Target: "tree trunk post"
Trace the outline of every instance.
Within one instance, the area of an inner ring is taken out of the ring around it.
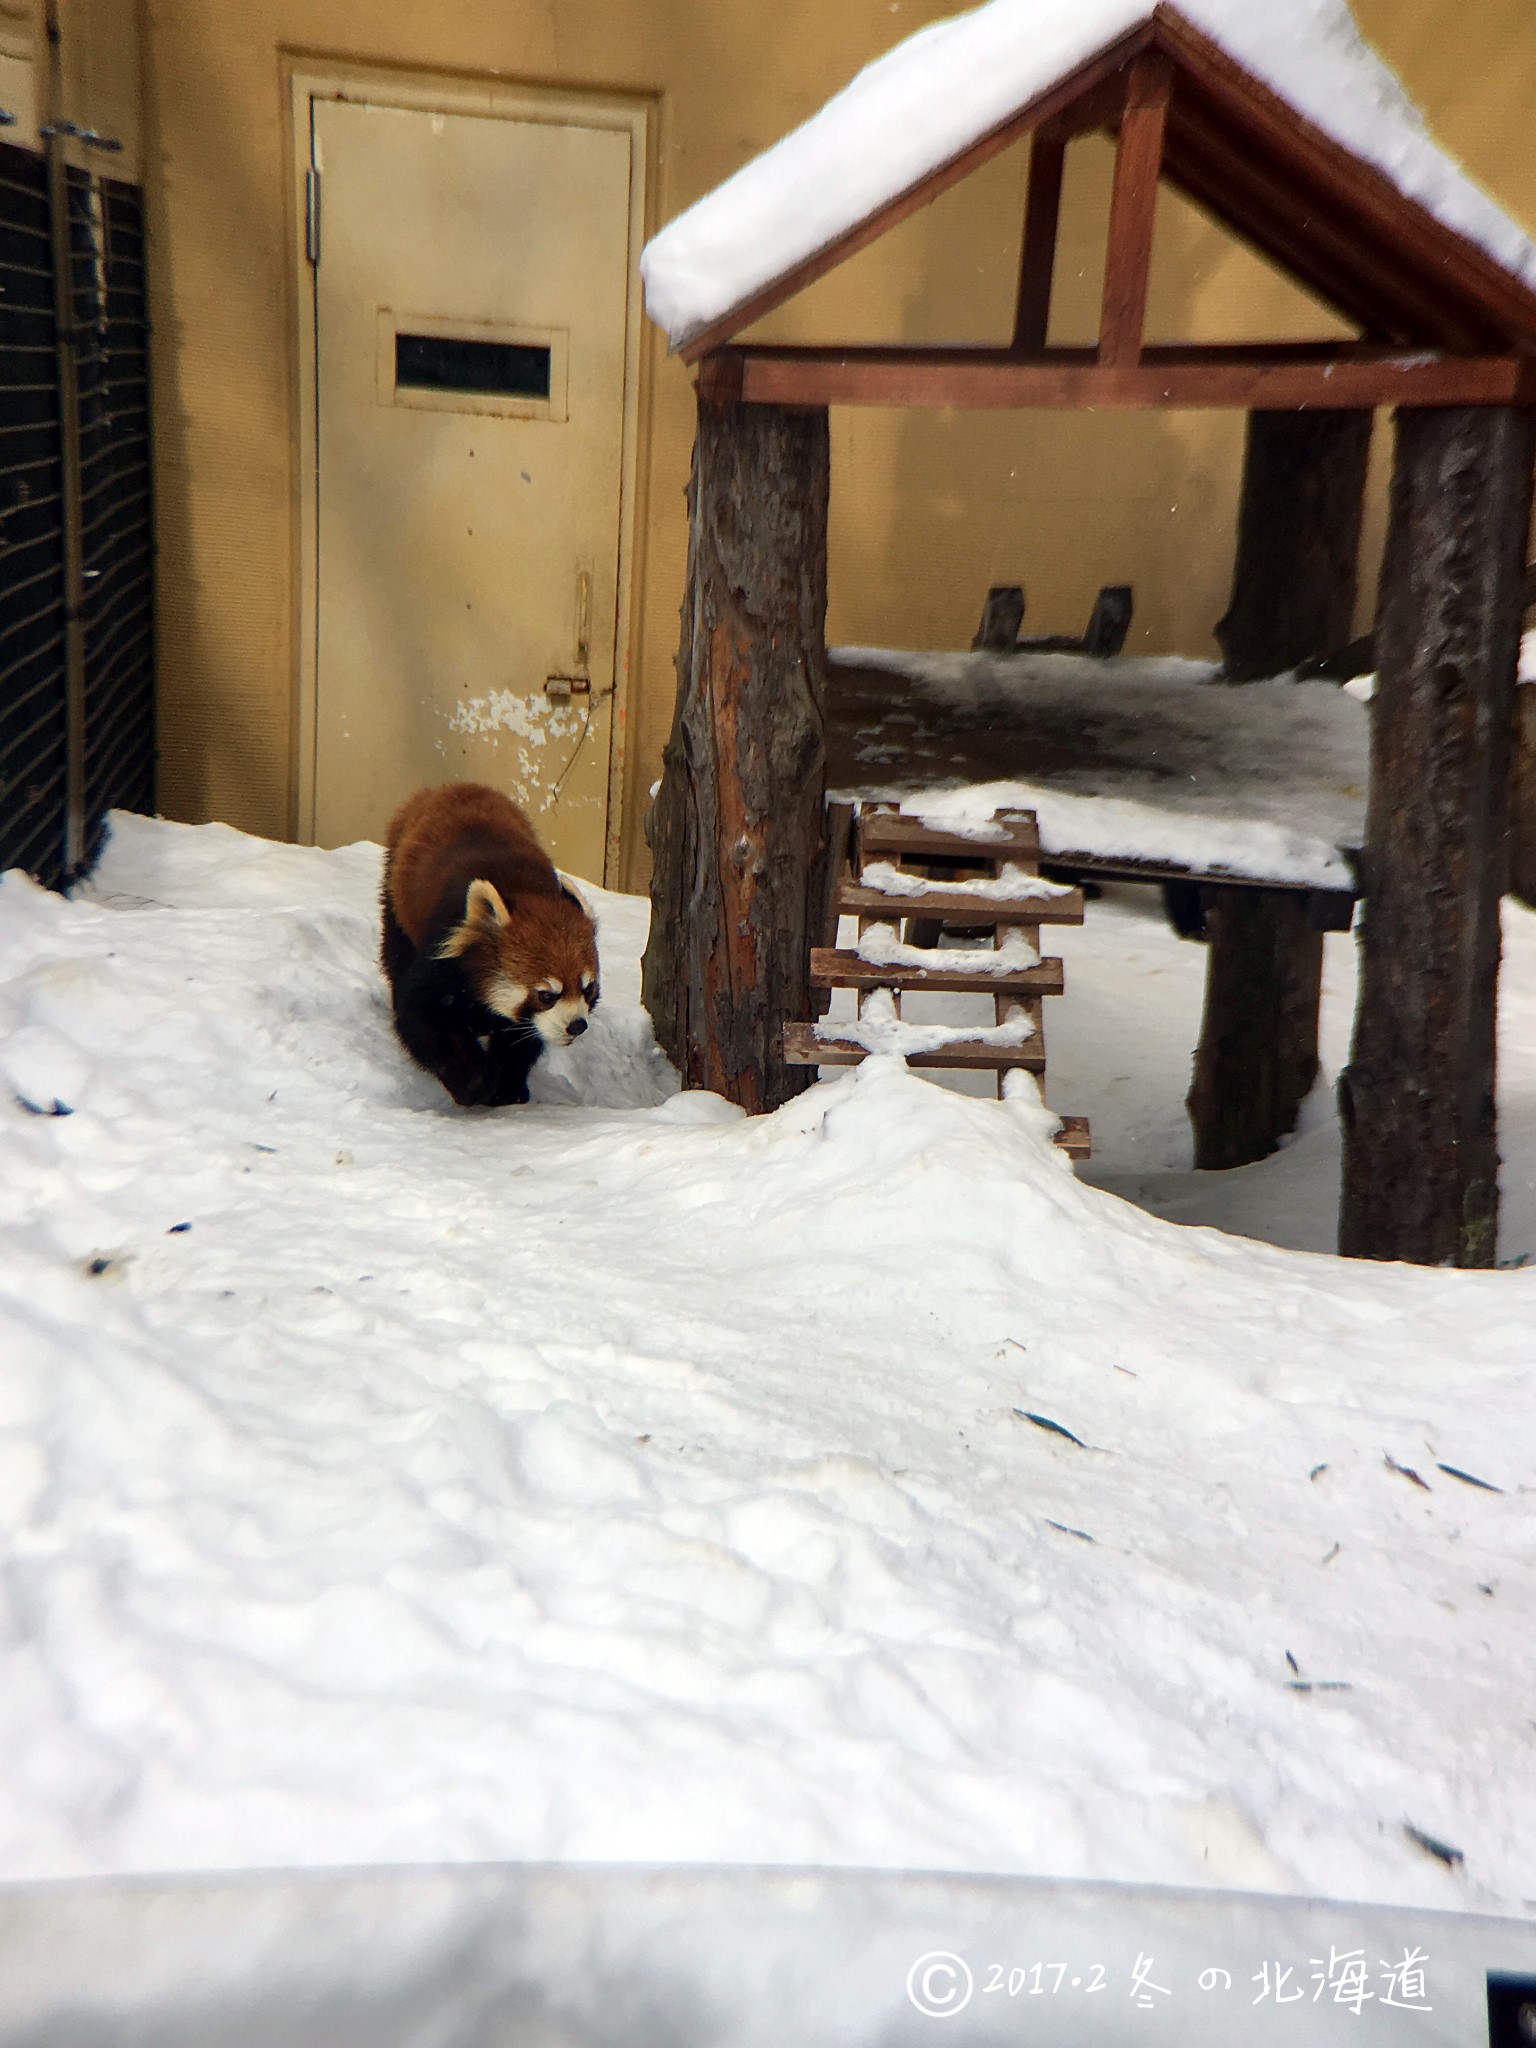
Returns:
[[[1229,610],[1216,627],[1226,681],[1236,683],[1269,678],[1336,652],[1350,640],[1358,583],[1358,557],[1373,421],[1370,411],[1255,411],[1248,416],[1237,548]]]
[[[1373,419],[1369,411],[1260,412],[1249,415],[1232,598],[1216,630],[1224,652],[1223,680],[1232,684],[1272,677],[1334,651],[1349,638],[1357,588],[1360,531]],[[1209,950],[1204,1017],[1187,1104],[1194,1135],[1195,1165],[1203,1169],[1227,1169],[1268,1156],[1291,1130],[1316,1076],[1323,938],[1307,917],[1305,894],[1233,886],[1205,891],[1205,924]]]
[[[1509,890],[1528,906],[1536,909],[1536,682],[1528,682],[1517,688],[1514,747],[1511,780],[1510,863]]]
[[[1479,1268],[1495,1262],[1498,1218],[1495,1051],[1500,899],[1506,879],[1509,770],[1519,645],[1521,574],[1531,505],[1536,413],[1490,407],[1405,410],[1398,414],[1390,518],[1377,613],[1378,679],[1374,705],[1358,1006],[1351,1062],[1339,1085],[1344,1142],[1340,1251],[1352,1256]]]
[[[811,892],[825,832],[824,681],[829,442],[827,413],[701,398],[689,498],[691,529],[678,673],[677,707],[652,820],[652,920],[643,966],[643,995],[660,1043],[689,1086],[714,1090],[751,1112],[773,1109],[810,1084],[815,1070],[786,1066],[780,1040],[785,1019],[810,1016],[809,954],[816,911]]]
[[[1291,1128],[1317,1073],[1317,1023],[1321,989],[1322,935],[1310,927],[1307,893],[1232,886],[1205,891],[1205,924],[1209,953],[1203,1030],[1187,1105],[1195,1134],[1197,1168],[1224,1169],[1266,1157]]]

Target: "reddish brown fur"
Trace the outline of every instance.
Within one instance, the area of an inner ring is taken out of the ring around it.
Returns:
[[[586,1015],[596,998],[597,956],[595,931],[587,911],[563,884],[525,816],[507,797],[487,786],[464,782],[419,791],[402,806],[389,826],[384,877],[383,964],[391,982],[397,1029],[411,1055],[436,1074],[460,1101],[526,1100],[526,1072],[546,1042],[561,1044],[586,1028]]]

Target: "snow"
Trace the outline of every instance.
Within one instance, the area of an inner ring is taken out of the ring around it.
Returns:
[[[1035,1026],[1022,1007],[1014,1006],[1003,1024],[954,1024],[909,1022],[898,1015],[891,992],[877,989],[866,997],[856,1018],[819,1019],[814,1027],[817,1039],[860,1046],[870,1053],[900,1054],[903,1058],[936,1051],[961,1043],[1007,1048],[1018,1047],[1036,1035]],[[1027,1099],[1038,1106],[1038,1089]]]
[[[1050,881],[1012,862],[1004,862],[994,876],[949,881],[932,879],[883,861],[869,861],[860,870],[859,883],[891,898],[895,902],[915,902],[928,899],[961,898],[981,898],[1006,903],[1022,899],[1052,899],[1072,894],[1072,886]]]
[[[1037,964],[1040,955],[1024,926],[999,927],[998,942],[993,948],[947,947],[920,948],[901,941],[894,923],[876,922],[858,935],[855,948],[859,958],[873,965],[914,967],[932,972],[953,971],[1002,975],[1018,972]]]
[[[395,1046],[375,958],[376,848],[321,852],[119,816],[94,884],[69,902],[12,875],[0,892],[0,1486],[8,1548],[0,1622],[0,1873],[10,1882],[135,1872],[519,1859],[835,1864],[1107,1877],[1511,1912],[1530,1907],[1536,1815],[1536,1443],[1536,1271],[1472,1275],[1354,1265],[1167,1221],[1073,1176],[1031,1091],[985,1102],[878,1057],[755,1121],[672,1082],[637,1004],[645,904],[595,891],[606,990],[592,1030],[520,1110],[461,1112]],[[1190,1176],[1176,1140],[1202,956],[1113,894],[1060,937],[1069,995],[1046,1005],[1052,1105],[1093,1115],[1100,1173],[1242,1223],[1266,1182],[1322,1242],[1333,1172],[1321,1097],[1294,1147],[1242,1176]],[[1536,918],[1512,907],[1506,924],[1505,1255],[1536,1248]],[[1329,939],[1329,1058],[1337,1058],[1342,940]],[[1413,1845],[1405,1821],[1465,1852],[1452,1870]]]
[[[991,0],[920,30],[866,67],[816,114],[669,224],[641,257],[648,311],[677,346],[861,222],[1149,18],[1149,0]],[[1536,287],[1536,246],[1436,143],[1396,77],[1362,39],[1345,0],[1280,0],[1260,8],[1250,0],[1183,0],[1177,11],[1325,133],[1384,174],[1398,189],[1527,283]]]
[[[914,723],[862,734],[861,757],[868,767],[853,795],[891,800],[936,825],[974,830],[1000,807],[1035,811],[1043,851],[1175,862],[1199,872],[1227,872],[1299,887],[1354,888],[1349,852],[1363,844],[1369,768],[1369,711],[1357,697],[1329,682],[1280,679],[1216,688],[1217,665],[1175,657],[1104,660],[1064,653],[957,653],[844,647],[828,650],[833,667],[875,668],[906,678],[913,687],[900,708]],[[962,719],[970,728],[1009,725],[1054,759],[1031,780],[966,781],[955,775],[926,787],[891,765],[909,742],[943,734]]]

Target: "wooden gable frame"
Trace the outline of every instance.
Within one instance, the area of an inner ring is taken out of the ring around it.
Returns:
[[[1536,292],[1250,75],[1171,5],[1153,6],[1139,26],[843,234],[677,344],[699,375],[677,712],[652,815],[652,913],[643,994],[660,1042],[686,1079],[757,1111],[787,1101],[808,1071],[788,1061],[784,1024],[810,1015],[809,964],[825,845],[825,629],[831,404],[1084,408],[1244,407],[1249,414],[1232,603],[1221,630],[1230,683],[1286,672],[1335,650],[1351,628],[1373,413],[1396,409],[1393,481],[1376,608],[1376,669],[1358,1004],[1351,1062],[1339,1082],[1343,1139],[1340,1249],[1357,1256],[1470,1266],[1493,1264],[1497,1251],[1496,986],[1524,566],[1536,462]],[[745,329],[1026,134],[1033,136],[1013,334],[1005,347],[774,347],[736,341]],[[1208,1001],[1189,1103],[1199,1166],[1240,1165],[1278,1144],[1315,1075],[1323,941],[1285,884],[1205,885]],[[1149,348],[1145,320],[1158,182],[1164,180],[1346,317],[1355,340]],[[1051,348],[1047,338],[1065,153],[1074,136],[1101,129],[1118,138],[1099,335],[1092,349]]]
[[[1536,404],[1536,292],[1308,120],[1168,5],[1157,5],[1146,21],[871,215],[678,345],[684,360],[698,365],[701,395],[742,402],[822,406],[833,402],[967,407],[1328,407]],[[1026,135],[1033,135],[1014,335],[1007,347],[733,347],[734,337]],[[1358,342],[1216,347],[1146,347],[1143,334],[1158,180],[1162,178],[1359,328]],[[1046,341],[1066,144],[1098,129],[1118,136],[1098,348],[1050,348]]]

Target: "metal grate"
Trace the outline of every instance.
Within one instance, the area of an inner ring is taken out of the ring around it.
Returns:
[[[0,869],[20,866],[54,887],[64,878],[67,801],[67,718],[64,673],[65,620],[61,437],[56,356],[55,306],[46,164],[30,153],[0,144]]]
[[[77,787],[71,787],[71,726],[67,677],[66,425],[62,415],[49,171],[45,159],[0,144],[0,868],[22,867],[51,887],[68,883],[71,806],[84,824],[76,872],[95,859],[109,808],[152,809],[155,767],[152,519],[149,446],[147,331],[141,194],[134,187],[70,168],[61,180],[67,209],[68,279],[65,338],[73,341],[78,433],[84,689],[75,749]]]
[[[141,197],[133,187],[71,170],[67,183],[80,419],[84,639],[85,643],[84,862],[88,868],[99,850],[108,809],[148,810],[153,808],[155,755],[151,498],[149,440],[147,334]]]

